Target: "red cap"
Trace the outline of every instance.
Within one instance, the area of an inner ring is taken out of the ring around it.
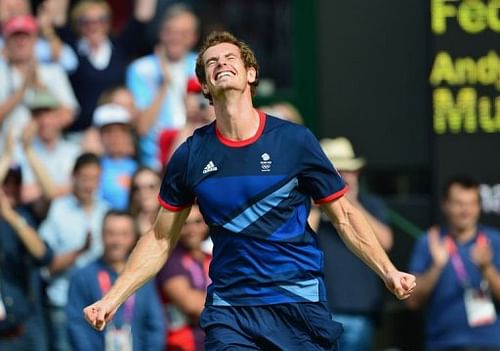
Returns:
[[[201,85],[196,77],[192,76],[194,77],[189,78],[188,82],[187,83],[187,87],[186,89],[187,93],[198,93],[198,94],[202,92],[202,88]]]
[[[29,33],[29,34],[36,33],[38,28],[37,23],[34,17],[30,15],[21,15],[19,16],[12,17],[5,22],[3,26],[3,35],[6,37],[14,33],[18,32]]]

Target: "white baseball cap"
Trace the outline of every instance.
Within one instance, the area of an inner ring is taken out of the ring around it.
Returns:
[[[112,103],[108,103],[100,106],[96,108],[93,114],[93,123],[95,127],[101,128],[104,126],[112,124],[129,124],[131,119],[130,114],[127,109],[120,105]]]

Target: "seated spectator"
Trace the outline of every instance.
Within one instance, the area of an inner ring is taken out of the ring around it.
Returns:
[[[426,324],[425,333],[425,342],[427,350],[435,351],[442,350],[464,350],[485,351],[500,350],[500,231],[478,223],[481,211],[480,202],[479,183],[468,177],[455,177],[446,182],[443,190],[441,207],[446,223],[442,228],[434,227],[420,238],[414,249],[409,268],[417,277],[417,286],[414,293],[407,301],[409,307],[414,309],[425,307]]]
[[[5,138],[8,130],[14,129],[17,136],[31,118],[31,113],[26,106],[33,92],[38,89],[47,89],[54,95],[61,105],[59,109],[60,118],[64,126],[71,123],[78,105],[66,75],[58,64],[37,63],[34,54],[34,46],[36,39],[37,25],[35,19],[30,15],[11,17],[3,26],[3,33],[5,40],[4,54],[6,59],[0,62],[0,138]]]
[[[131,177],[138,167],[137,163],[132,157],[130,153],[130,144],[132,144],[132,134],[130,122],[130,113],[123,107],[116,104],[106,104],[97,108],[94,114],[94,125],[99,129],[104,152],[101,158],[101,166],[102,170],[99,191],[101,198],[108,202],[113,209],[123,210],[128,207],[128,202]]]
[[[311,226],[317,231],[319,244],[324,252],[325,268],[325,280],[328,304],[334,316],[335,320],[343,324],[344,332],[340,338],[340,350],[347,351],[372,351],[375,336],[376,326],[381,316],[383,305],[383,287],[377,275],[372,271],[356,256],[349,250],[328,218],[320,213],[319,208],[313,207],[310,218]],[[392,246],[393,236],[390,227],[386,224],[387,220],[386,208],[381,199],[360,189],[359,176],[365,164],[365,160],[355,155],[352,145],[348,139],[341,137],[333,139],[322,139],[320,143],[324,152],[337,169],[349,188],[345,196],[362,212],[372,227],[383,248],[388,252]]]
[[[23,152],[18,157],[23,172],[22,203],[32,203],[39,200],[43,197],[48,200],[67,194],[71,189],[71,173],[76,159],[79,155],[80,149],[75,145],[63,139],[62,134],[63,125],[58,112],[60,105],[56,98],[47,89],[36,91],[28,106],[31,112],[33,120],[25,129],[23,136]]]
[[[71,45],[77,54],[78,64],[76,70],[69,76],[81,107],[80,112],[74,124],[68,129],[72,132],[82,132],[92,125],[92,115],[97,105],[98,99],[103,92],[108,89],[124,83],[125,73],[129,58],[141,50],[144,25],[152,16],[155,8],[156,0],[139,0],[135,2],[135,10],[134,17],[123,31],[110,38],[111,9],[105,0],[84,0],[78,2],[71,11],[72,28],[77,32],[74,33],[67,27],[59,32],[63,39]]]
[[[164,351],[163,339],[165,327],[160,303],[153,282],[148,283],[141,288],[125,302],[117,311],[112,322],[108,324],[103,333],[97,331],[89,327],[82,313],[84,307],[101,298],[109,290],[126,263],[127,258],[136,241],[137,237],[132,217],[125,212],[111,211],[105,216],[102,227],[104,252],[101,258],[76,271],[72,276],[70,284],[67,308],[69,337],[73,351],[106,351],[111,350],[122,351],[141,350]]]
[[[191,77],[188,81],[186,89],[185,103],[186,109],[186,123],[184,127],[180,129],[166,129],[160,133],[159,139],[160,151],[160,162],[164,168],[165,165],[179,145],[183,143],[188,137],[192,135],[195,130],[211,122],[215,119],[215,115],[213,107],[203,95],[201,85],[196,77]]]
[[[193,205],[191,211],[182,228],[178,244],[163,268],[158,272],[157,282],[165,309],[168,327],[166,339],[167,351],[199,351],[204,350],[204,333],[198,325],[198,319],[204,307],[207,288],[210,282],[207,271],[212,257],[202,251],[202,243],[208,235],[208,229],[197,205]]]
[[[40,234],[54,252],[55,256],[49,267],[50,275],[47,288],[52,337],[51,337],[52,347],[56,350],[70,350],[66,332],[67,321],[65,311],[67,300],[69,277],[74,269],[83,266],[99,257],[102,253],[102,237],[101,233],[102,221],[108,209],[108,205],[96,196],[101,173],[100,160],[94,154],[82,154],[76,159],[73,171],[73,192],[66,196],[57,199],[52,202],[47,218],[41,225]]]
[[[160,40],[153,54],[141,58],[133,62],[127,70],[127,85],[132,92],[136,103],[141,112],[136,122],[136,128],[139,138],[139,156],[141,163],[157,170],[162,167],[159,161],[158,136],[159,132],[167,128],[176,129],[184,127],[186,119],[184,97],[188,78],[194,75],[196,55],[192,50],[197,41],[198,21],[193,12],[183,5],[174,5],[166,13],[159,35]]]
[[[39,33],[42,36],[37,38],[35,45],[35,56],[38,62],[47,63],[58,63],[67,72],[74,70],[77,65],[77,61],[76,54],[67,44],[63,43],[55,33],[51,23],[52,20],[50,11],[53,6],[57,6],[53,0],[47,0],[42,3],[37,12],[37,21],[40,28]],[[0,0],[0,26],[4,24],[9,18],[16,16],[32,14],[28,0]],[[4,45],[3,38],[0,37],[0,51]]]
[[[134,99],[130,91],[124,86],[117,86],[104,91],[98,101],[98,105],[108,104],[110,103],[119,105],[125,108],[129,113],[131,117],[131,124],[134,125],[138,117],[138,111],[135,105]],[[99,130],[94,126],[87,129],[85,133],[84,138],[82,141],[82,149],[88,152],[94,153],[100,156],[104,153]],[[136,155],[135,142],[136,137],[135,130],[132,130],[134,135],[134,140],[131,140],[129,147],[130,151],[127,153]]]
[[[52,259],[52,252],[37,235],[34,222],[28,211],[20,205],[21,179],[22,179],[20,167],[12,167],[5,169],[4,157],[9,157],[4,154],[0,157],[0,184],[2,184],[0,191],[0,350],[46,351],[40,296],[37,292],[38,286],[35,281],[36,267],[49,264]]]
[[[152,169],[147,167],[140,167],[132,177],[129,204],[129,211],[135,220],[138,233],[141,235],[151,228],[156,217],[159,207],[157,196],[159,192],[161,181],[160,175]]]

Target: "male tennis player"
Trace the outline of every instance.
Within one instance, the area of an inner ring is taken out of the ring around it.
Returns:
[[[162,207],[152,229],[140,239],[124,271],[106,296],[84,310],[86,318],[94,328],[102,330],[128,296],[158,272],[176,244],[181,227],[196,198],[215,244],[210,270],[211,284],[208,289],[206,307],[200,318],[201,327],[206,331],[206,350],[335,350],[336,341],[342,330],[340,324],[333,321],[325,303],[325,289],[322,273],[323,253],[318,249],[316,236],[307,223],[311,197],[325,211],[350,249],[377,273],[390,291],[400,299],[406,299],[415,288],[415,276],[398,271],[389,260],[363,215],[343,195],[348,188],[322,151],[318,141],[307,128],[263,114],[253,108],[252,97],[258,82],[258,65],[251,48],[227,32],[215,32],[208,37],[198,56],[196,72],[204,93],[214,103],[216,122],[199,129],[176,151],[167,167],[159,197]]]

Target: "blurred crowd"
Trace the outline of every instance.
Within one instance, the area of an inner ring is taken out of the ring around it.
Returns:
[[[82,308],[103,296],[117,277],[138,237],[151,226],[159,207],[157,199],[162,171],[175,149],[197,128],[214,120],[214,113],[195,76],[196,47],[202,23],[188,5],[178,2],[166,8],[157,27],[157,42],[153,46],[145,39],[158,6],[157,0],[138,0],[131,2],[96,0],[44,0],[33,10],[28,0],[0,0],[0,184],[0,351],[35,350],[40,351],[97,350],[203,350],[203,333],[197,326],[197,320],[203,308],[212,248],[207,227],[198,208],[194,207],[183,228],[179,244],[154,281],[147,284],[125,302],[104,334],[91,329],[83,319]],[[433,228],[417,246],[410,268],[424,281],[408,306],[415,309],[429,302],[432,310],[427,336],[430,347],[437,350],[471,344],[482,338],[484,347],[500,348],[500,339],[489,340],[488,328],[499,328],[496,316],[500,299],[500,254],[500,237],[493,229],[481,229],[480,235],[476,233],[479,210],[476,184],[465,178],[450,183],[443,197],[449,229]],[[345,325],[344,350],[370,350],[383,305],[381,282],[348,251],[326,219],[315,208],[310,219],[311,226],[320,232],[320,244],[324,249],[329,301],[337,319]],[[390,250],[393,240],[384,205],[377,197],[359,191],[358,176],[366,161],[355,156],[351,143],[344,138],[322,140],[322,147],[350,186],[349,199],[360,207],[377,233],[384,249]],[[265,112],[298,123],[304,123],[298,110],[291,104],[284,102],[261,107]],[[469,316],[469,304],[480,304],[484,314]],[[473,230],[474,236],[453,237],[456,232],[469,234]],[[476,291],[488,297],[480,301],[474,298]],[[465,289],[468,300],[464,303],[459,289]],[[466,263],[453,265],[462,254]]]

